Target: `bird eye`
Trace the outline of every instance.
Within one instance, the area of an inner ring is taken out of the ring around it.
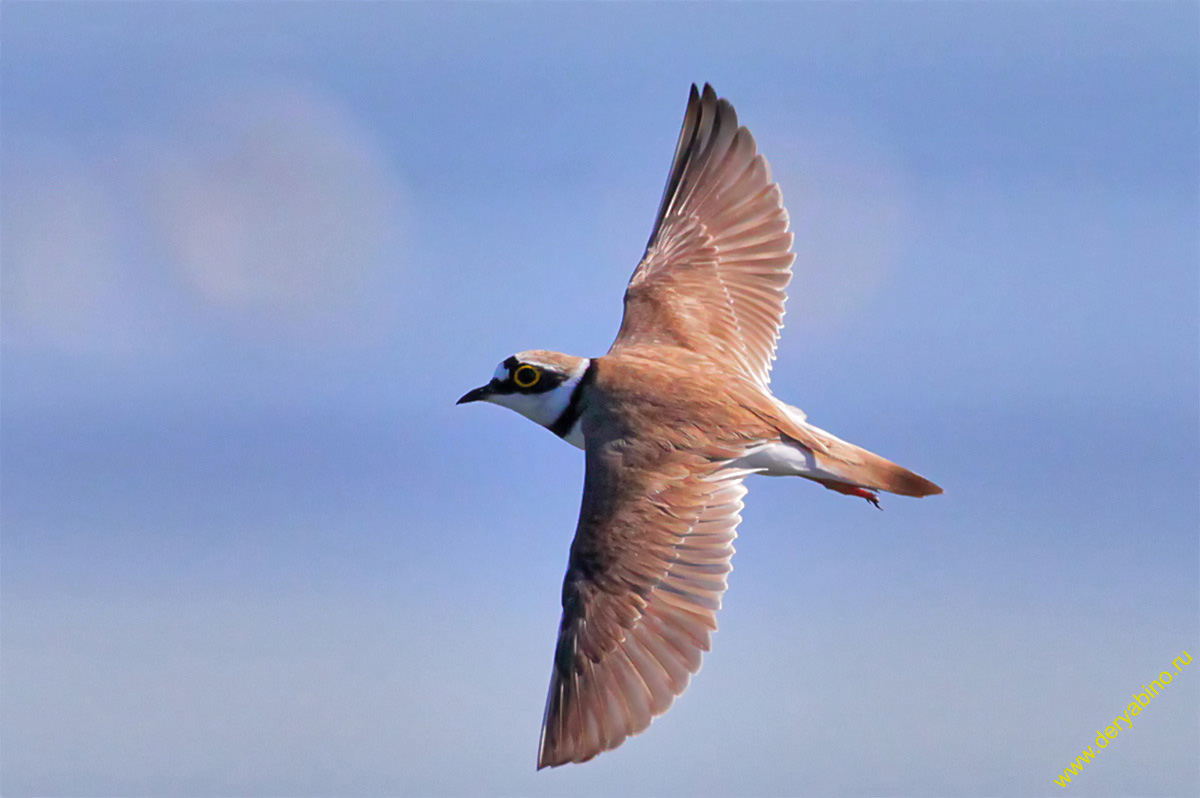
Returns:
[[[536,384],[540,378],[540,374],[539,370],[529,365],[520,365],[513,373],[512,378],[514,383],[521,388],[529,388]]]

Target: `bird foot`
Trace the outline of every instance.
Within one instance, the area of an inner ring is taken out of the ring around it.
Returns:
[[[862,498],[872,504],[878,509],[882,510],[878,496],[874,491],[859,486],[843,483],[831,481],[823,481],[822,484],[827,488],[846,495]]]

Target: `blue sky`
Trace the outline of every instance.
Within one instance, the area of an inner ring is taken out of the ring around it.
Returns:
[[[1200,649],[1198,351],[1200,13],[1192,3],[662,5],[6,3],[0,26],[0,235],[2,616],[1,782],[6,795],[1042,795],[1175,795],[1196,793],[1200,670],[1187,670],[1064,791],[1051,781],[1173,657]],[[708,81],[734,102],[771,164],[792,216],[798,260],[773,388],[822,426],[935,479],[947,494],[928,500],[885,499],[884,512],[796,480],[753,479],[719,634],[692,688],[646,733],[589,764],[535,774],[533,764],[558,615],[557,601],[583,475],[580,454],[511,412],[452,403],[510,353],[532,347],[601,355],[619,324],[621,292],[650,230],[690,83]]]

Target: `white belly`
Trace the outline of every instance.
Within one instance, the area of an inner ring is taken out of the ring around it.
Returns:
[[[729,463],[729,467],[746,469],[769,476],[796,476],[843,481],[844,478],[833,472],[821,468],[812,452],[799,444],[776,442],[762,445],[748,452],[741,457]]]
[[[775,442],[762,445],[748,452],[740,458],[730,463],[730,467],[749,469],[768,476],[801,476],[842,481],[844,477],[820,467],[814,454],[808,449],[797,443]],[[776,399],[777,404],[799,425],[815,430],[824,436],[834,437],[822,430],[818,430],[807,423],[807,415],[799,408]]]

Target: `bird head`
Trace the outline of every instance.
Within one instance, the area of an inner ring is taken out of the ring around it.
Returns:
[[[492,378],[487,384],[469,391],[458,400],[457,404],[484,401],[510,408],[541,425],[552,429],[564,416],[571,404],[572,395],[590,364],[589,359],[543,350],[530,350],[508,357],[498,365]],[[555,430],[560,435],[566,434]]]

